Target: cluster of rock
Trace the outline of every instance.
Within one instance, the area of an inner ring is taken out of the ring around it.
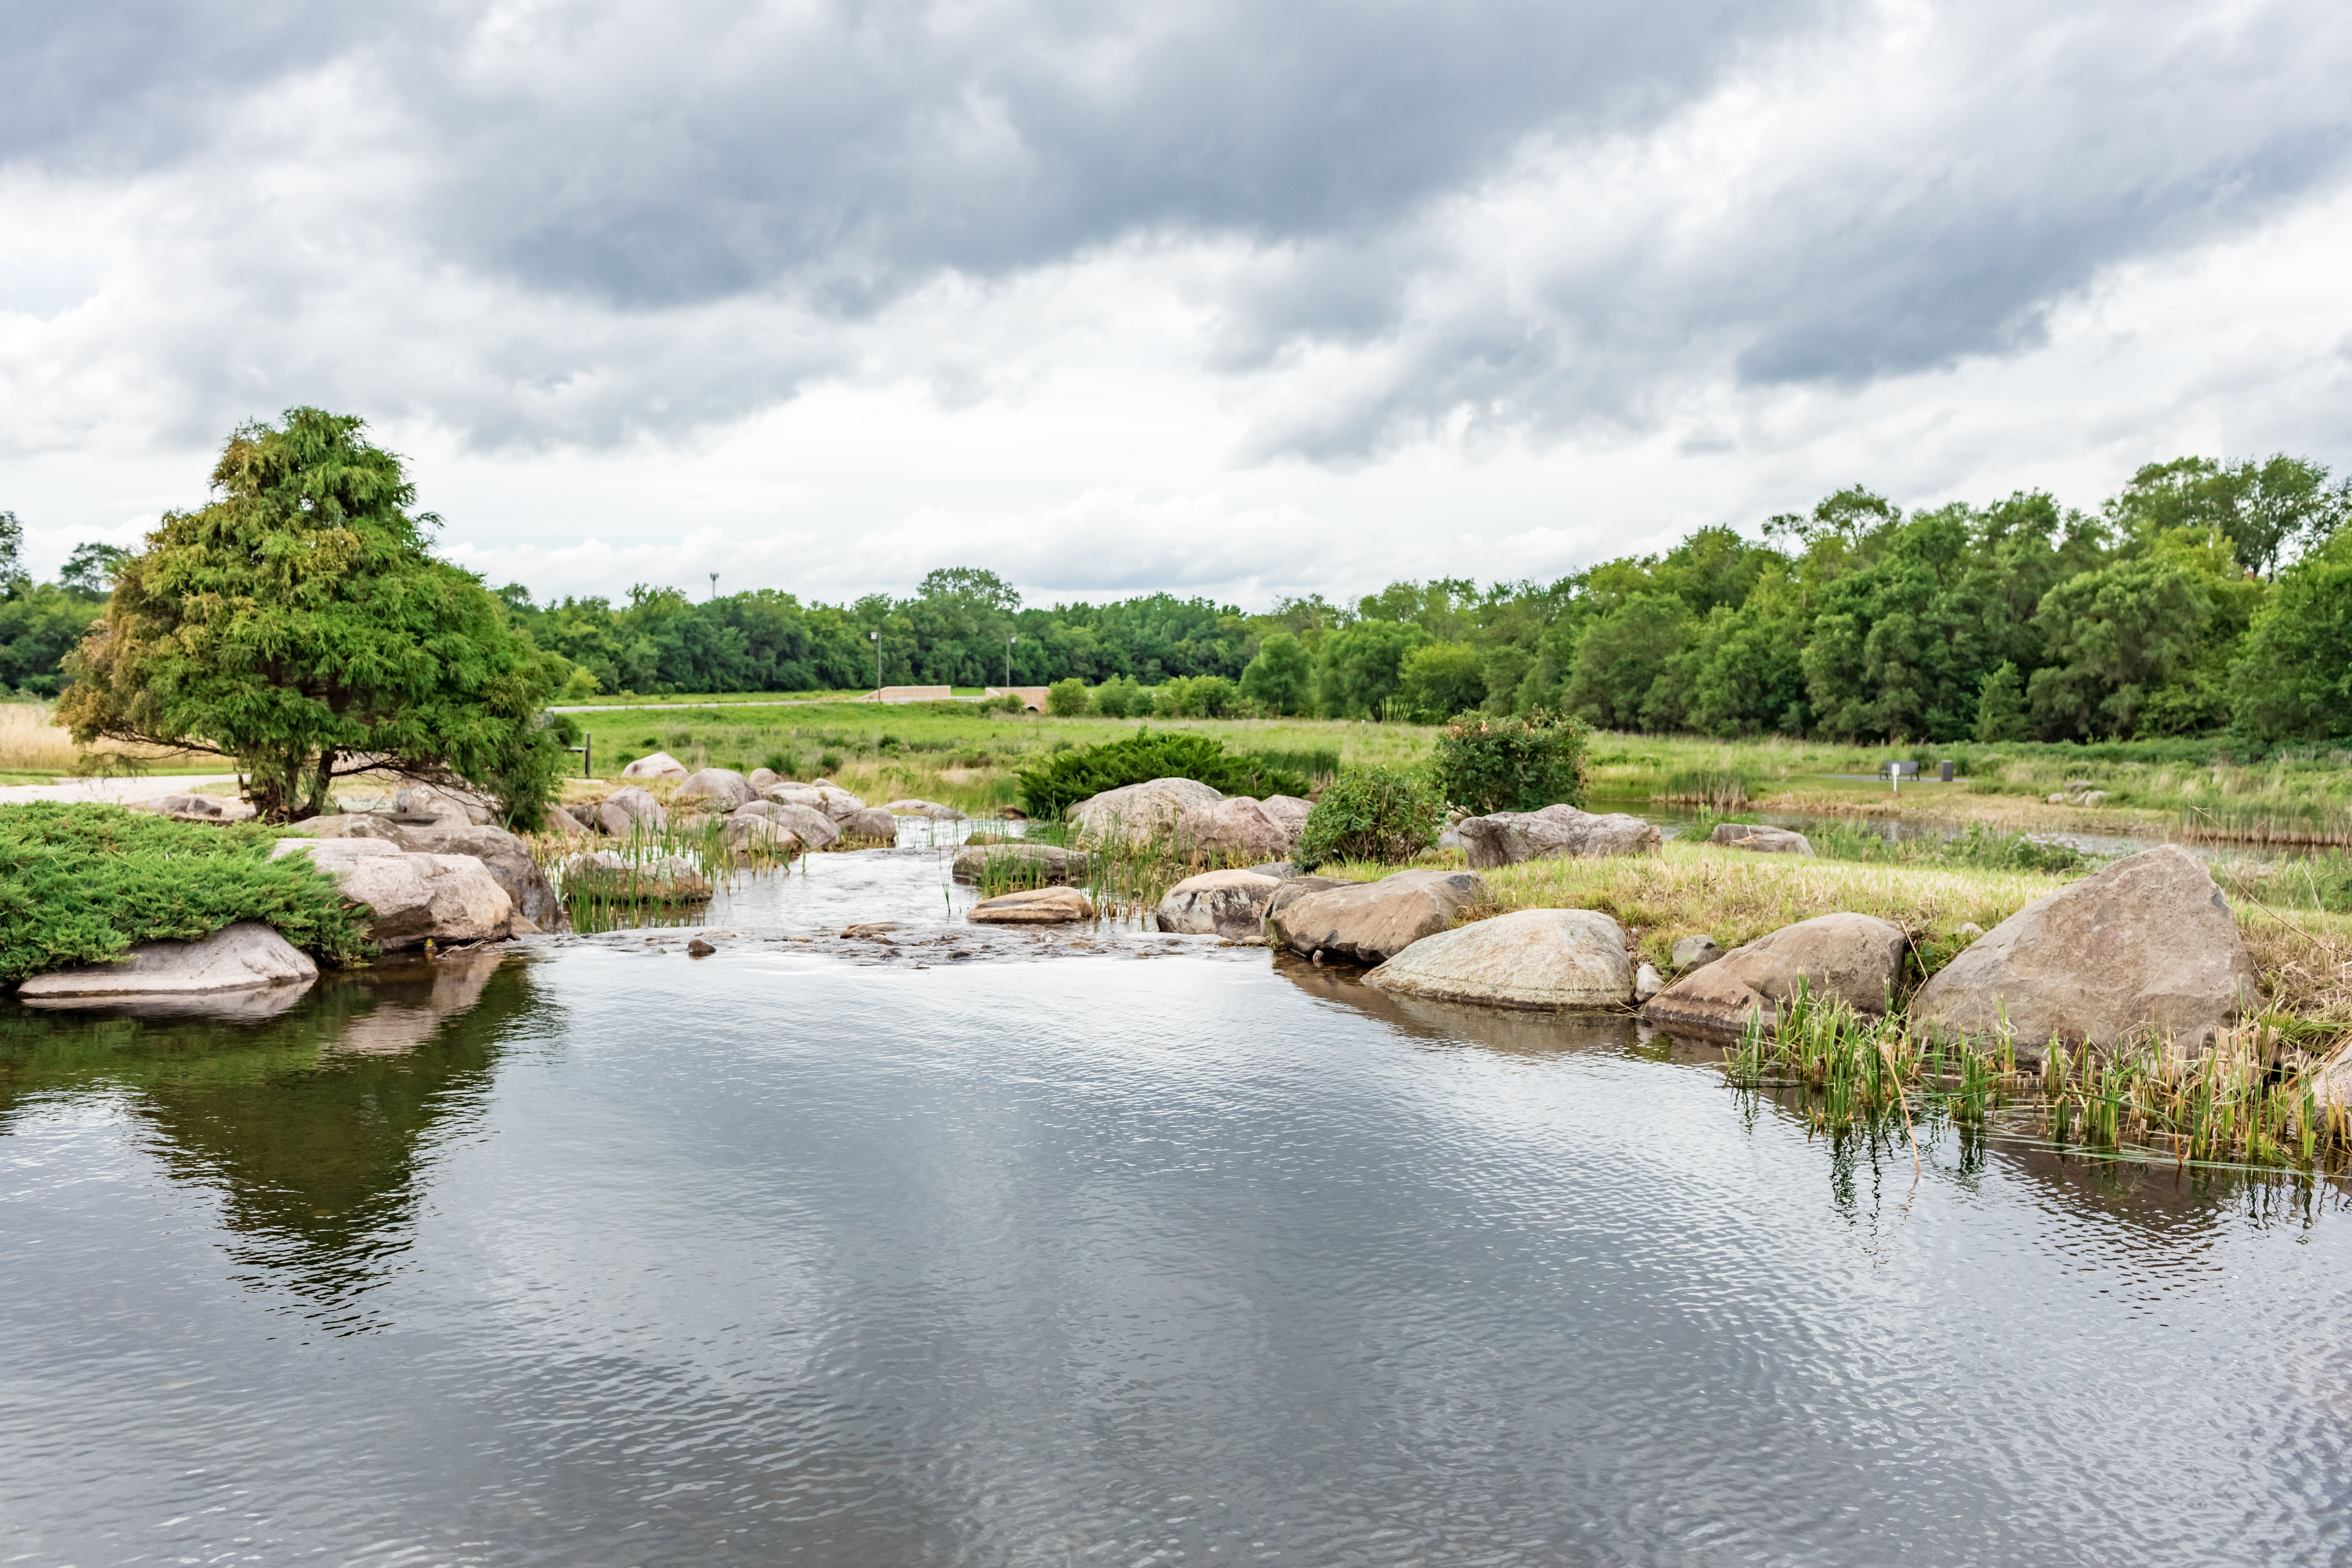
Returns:
[[[2060,791],[2051,793],[2047,797],[2048,804],[2095,806],[2104,804],[2108,798],[2108,793],[2095,787],[2095,781],[2084,779],[2068,780]]]
[[[1487,868],[1542,858],[1655,854],[1663,839],[1656,826],[1636,816],[1622,814],[1591,814],[1567,805],[1555,805],[1528,813],[1497,813],[1461,819],[1452,828],[1474,868]]]

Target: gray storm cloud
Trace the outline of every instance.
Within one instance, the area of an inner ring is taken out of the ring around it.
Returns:
[[[873,359],[868,326],[943,277],[995,284],[1118,251],[1215,247],[1202,361],[1218,374],[1275,381],[1252,450],[1346,463],[1449,419],[1537,432],[1644,421],[1695,384],[1856,384],[2035,343],[2047,311],[2110,266],[2228,235],[2343,181],[2352,126],[2352,10],[2315,4],[1856,5],[1685,0],[1612,7],[1537,0],[1363,5],[799,4],[696,0],[672,5],[18,5],[0,19],[0,180],[117,201],[103,272],[111,311],[60,340],[142,385],[155,420],[188,434],[282,402],[325,397],[464,428],[478,443],[614,442],[719,424]],[[63,319],[53,279],[3,302]]]

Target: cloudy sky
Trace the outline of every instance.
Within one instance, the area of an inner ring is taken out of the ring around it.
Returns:
[[[2088,507],[2150,458],[2291,451],[2352,467],[2352,11],[2339,0],[1581,2],[1578,0],[394,0],[331,8],[283,0],[17,0],[0,11],[0,507],[18,512],[38,572],[83,538],[131,543],[162,509],[202,503],[211,456],[235,424],[305,402],[362,415],[411,464],[453,558],[541,593],[622,593],[634,582],[849,597],[951,563],[992,566],[1038,600],[1171,588],[1244,603],[1433,574],[1543,579],[1720,521],[1746,526],[1858,480],[1913,505],[2043,486]]]

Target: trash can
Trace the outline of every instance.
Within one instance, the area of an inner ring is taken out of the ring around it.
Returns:
[[[1939,762],[1939,781],[1945,783],[1955,782],[1955,762],[1948,760]]]

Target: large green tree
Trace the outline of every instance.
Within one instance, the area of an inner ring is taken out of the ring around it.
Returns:
[[[2256,611],[2231,682],[2235,721],[2245,732],[2262,741],[2342,742],[2352,739],[2352,529],[2337,534],[2281,573],[2274,595]]]
[[[247,795],[269,821],[293,820],[330,810],[330,787],[338,773],[373,765],[427,783],[472,786],[497,800],[509,826],[538,826],[562,761],[559,740],[545,728],[543,700],[562,666],[510,625],[505,606],[473,576],[434,557],[426,543],[431,514],[411,515],[415,493],[396,456],[362,441],[360,418],[297,407],[278,426],[249,425],[232,435],[212,476],[218,498],[199,510],[166,512],[142,552],[119,565],[108,613],[67,662],[74,683],[58,708],[79,743],[103,738],[210,751],[233,758],[247,777]]]

